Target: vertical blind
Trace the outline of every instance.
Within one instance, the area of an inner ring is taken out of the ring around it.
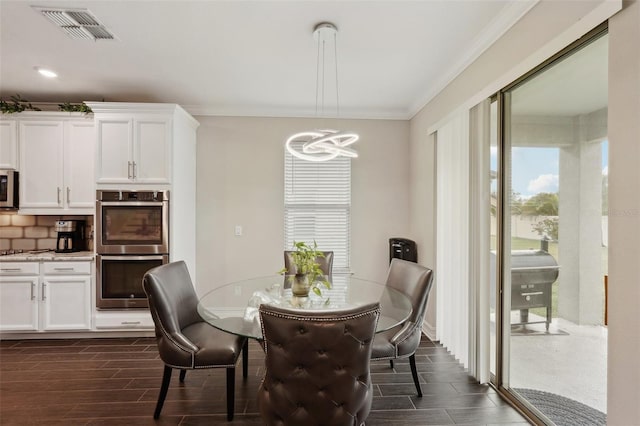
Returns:
[[[491,102],[487,98],[469,111],[469,231],[469,339],[470,343],[469,354],[470,358],[468,367],[469,373],[481,383],[490,382],[490,348],[491,342],[490,317],[491,305],[490,301],[491,237],[491,187],[492,179],[490,154],[491,138]]]
[[[285,233],[284,250],[291,250],[294,241],[303,241],[311,244],[316,240],[319,250],[334,252],[333,272],[349,272],[350,226],[351,175],[351,159],[342,156],[325,162],[315,162],[299,159],[285,150],[285,219],[284,227]]]
[[[436,197],[437,201],[436,260],[437,326],[436,337],[465,367],[469,367],[469,145],[469,114],[460,114],[437,130],[436,137]]]

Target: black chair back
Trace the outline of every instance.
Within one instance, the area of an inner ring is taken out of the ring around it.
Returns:
[[[303,312],[266,305],[260,305],[260,316],[263,330],[266,368],[265,375],[258,394],[258,400],[263,421],[269,425],[362,425],[370,411],[373,393],[369,369],[372,343],[379,314],[379,303],[374,303],[362,307],[329,312]]]

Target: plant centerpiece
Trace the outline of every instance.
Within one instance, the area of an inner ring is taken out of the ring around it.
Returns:
[[[308,296],[310,289],[319,296],[322,294],[319,285],[324,285],[327,289],[331,289],[331,284],[325,279],[324,274],[316,260],[319,257],[324,257],[324,252],[317,250],[317,244],[314,240],[313,247],[303,242],[294,242],[292,254],[293,263],[296,268],[295,275],[292,275],[292,292],[294,296],[303,297]],[[285,273],[290,272],[285,269],[280,272]]]

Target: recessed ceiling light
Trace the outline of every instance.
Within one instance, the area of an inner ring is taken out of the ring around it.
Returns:
[[[48,69],[36,67],[34,68],[42,75],[48,78],[55,78],[59,75],[53,71]]]

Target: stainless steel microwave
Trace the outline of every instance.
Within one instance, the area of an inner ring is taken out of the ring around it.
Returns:
[[[17,210],[19,206],[19,172],[12,170],[0,170],[0,210]]]

